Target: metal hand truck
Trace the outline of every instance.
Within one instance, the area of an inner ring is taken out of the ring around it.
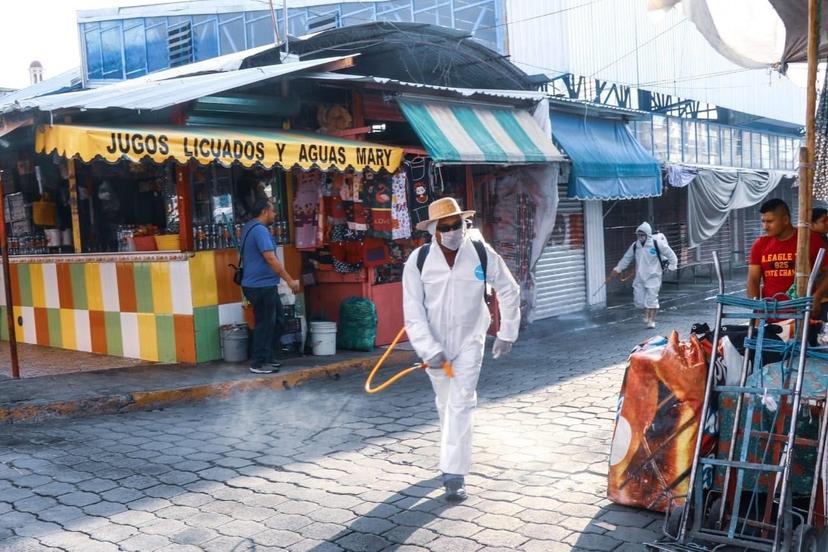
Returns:
[[[783,301],[769,300],[749,300],[724,295],[724,282],[718,257],[714,251],[713,258],[719,288],[713,344],[687,494],[682,506],[668,511],[664,531],[667,538],[647,545],[648,549],[675,552],[683,551],[748,550],[775,552],[819,551],[825,547],[825,540],[818,541],[813,529],[819,483],[827,460],[824,453],[828,428],[828,397],[822,398],[822,414],[816,441],[797,437],[797,431],[807,356],[828,359],[828,354],[808,350],[808,334],[812,303],[811,297],[818,270],[812,270],[804,298]],[[750,319],[739,385],[720,385],[715,378],[721,328],[723,319]],[[727,459],[704,457],[701,449],[705,426],[709,421],[713,402],[720,392],[736,395],[736,408]],[[813,483],[807,508],[795,508],[790,483],[794,452],[798,447],[815,447],[817,452]],[[762,372],[762,352],[775,352],[782,355],[783,374],[780,387],[748,384],[750,351],[754,354],[754,371]],[[796,336],[789,344],[765,338],[765,322],[778,319],[796,319]],[[756,431],[752,428],[756,404],[772,404],[776,408],[769,431]],[[706,491],[702,474],[706,470],[724,472],[722,489]],[[757,450],[758,460],[750,463],[748,456],[750,449]],[[820,267],[826,250],[820,250],[814,267]],[[760,479],[766,482],[766,494],[760,491]],[[753,485],[746,484],[745,478],[753,480]]]

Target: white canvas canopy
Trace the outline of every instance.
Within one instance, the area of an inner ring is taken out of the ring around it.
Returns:
[[[808,24],[807,1],[801,0],[649,0],[649,10],[667,10],[679,6],[713,47],[723,56],[741,66],[749,68],[771,67],[789,75],[795,81],[804,81],[804,65],[807,61],[807,32]],[[828,57],[828,15],[821,22],[822,39],[818,57]],[[823,14],[828,14],[828,0],[821,0]]]

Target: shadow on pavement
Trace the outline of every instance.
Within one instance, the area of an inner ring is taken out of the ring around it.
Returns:
[[[613,504],[604,507],[591,519],[583,519],[583,527],[579,536],[573,543],[573,551],[580,551],[584,550],[595,551],[613,550],[621,552],[646,550],[644,544],[653,542],[663,537],[662,531],[664,518],[662,514]]]
[[[429,522],[439,517],[441,513],[454,506],[444,500],[442,493],[436,498],[426,496],[433,493],[435,488],[442,488],[441,477],[435,477],[399,490],[385,501],[378,504],[371,510],[349,523],[347,527],[327,540],[326,544],[320,545],[312,549],[311,552],[324,552],[329,549],[327,543],[336,543],[345,545],[347,550],[372,550],[387,547],[397,547],[408,542],[414,534]],[[398,523],[391,531],[383,533],[382,537],[371,531],[372,520],[384,520],[389,519]],[[389,516],[391,511],[398,510],[404,508],[399,512]],[[385,539],[392,539],[390,543],[381,541]]]

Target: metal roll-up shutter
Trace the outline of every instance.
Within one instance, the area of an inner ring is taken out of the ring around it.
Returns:
[[[567,186],[560,186],[559,191],[559,200],[555,228],[538,261],[534,274],[537,297],[535,319],[542,319],[586,309],[586,268],[583,203],[566,197]]]

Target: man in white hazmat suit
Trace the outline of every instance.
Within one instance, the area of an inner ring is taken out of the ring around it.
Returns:
[[[487,281],[497,292],[500,315],[500,328],[491,351],[495,359],[507,354],[518,337],[520,318],[520,289],[502,258],[478,237],[480,233],[469,229],[466,220],[474,215],[474,211],[462,211],[453,198],[443,198],[429,205],[429,219],[418,224],[418,229],[431,231],[434,241],[412,252],[406,263],[403,275],[403,302],[407,335],[418,355],[428,366],[427,371],[434,389],[441,428],[440,467],[446,492],[446,499],[457,503],[467,497],[464,478],[470,469],[472,448],[472,414],[477,402],[476,388],[484,354],[485,339],[491,320],[485,297]],[[451,366],[453,378],[442,368],[447,361]]]
[[[648,328],[655,328],[655,320],[659,307],[658,296],[662,282],[662,277],[664,270],[676,270],[678,261],[676,254],[670,247],[665,236],[660,233],[653,234],[650,223],[644,222],[636,230],[637,240],[631,245],[610,275],[610,279],[619,275],[635,260],[635,278],[633,282],[634,301],[636,308],[645,309],[644,322]]]

